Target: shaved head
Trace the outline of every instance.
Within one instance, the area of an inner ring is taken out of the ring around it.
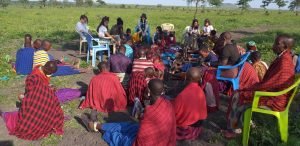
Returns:
[[[187,80],[190,82],[199,82],[201,80],[201,76],[202,76],[201,72],[199,68],[198,68],[193,67],[189,69],[187,73]]]
[[[109,67],[107,62],[103,61],[104,62],[100,62],[97,67],[99,67],[97,68],[101,71],[99,72],[108,71],[109,71]]]
[[[277,36],[273,45],[272,51],[273,49],[274,53],[279,54],[285,50],[289,49],[290,51],[293,48],[294,44],[295,43],[293,38],[291,36],[284,34],[283,35],[279,35]]]
[[[139,49],[138,54],[139,58],[145,58],[146,56],[146,50],[144,49]]]
[[[119,53],[125,54],[126,50],[125,46],[123,45],[121,45],[119,49]]]
[[[36,39],[33,44],[34,49],[40,49],[42,44],[42,41],[40,39]]]
[[[148,87],[150,91],[151,96],[158,96],[162,95],[164,89],[164,85],[162,81],[158,79],[153,79],[149,81],[148,86]]]
[[[51,42],[47,40],[43,40],[42,43],[42,47],[45,51],[49,51],[50,50],[52,46]]]
[[[145,76],[151,78],[155,75],[155,70],[151,67],[149,67],[144,70],[145,74]]]
[[[32,36],[29,34],[25,34],[24,39],[24,47],[30,48],[31,46]]]
[[[232,38],[232,36],[230,32],[223,32],[220,36],[226,40],[231,40]]]
[[[57,70],[57,65],[55,61],[48,61],[42,68],[43,71],[45,75],[50,75],[56,72]]]

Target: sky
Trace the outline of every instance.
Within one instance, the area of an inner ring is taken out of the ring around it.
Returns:
[[[103,0],[107,3],[118,4],[128,4],[151,5],[155,5],[159,4],[171,6],[186,6],[187,4],[185,0]],[[263,0],[253,0],[250,4],[252,8],[260,8],[261,2]],[[233,4],[237,3],[238,0],[224,0],[223,4],[224,3],[233,3]],[[279,8],[275,5],[277,4],[270,4],[268,8],[271,9],[277,9]],[[287,6],[284,8],[282,9],[287,9]]]

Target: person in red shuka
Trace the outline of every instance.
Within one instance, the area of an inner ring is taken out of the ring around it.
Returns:
[[[198,68],[190,68],[187,73],[187,79],[188,83],[184,90],[176,97],[173,103],[175,111],[177,129],[176,132],[177,134],[176,139],[179,140],[196,140],[201,133],[202,129],[202,121],[206,119],[207,117],[207,111],[206,98],[204,93],[200,85],[201,75],[200,69]]]
[[[295,75],[294,66],[292,58],[291,50],[293,46],[293,38],[287,35],[280,35],[276,37],[272,50],[276,55],[277,53],[277,58],[273,61],[262,80],[262,81],[252,85],[250,87],[239,90],[233,95],[231,103],[232,105],[228,117],[227,126],[227,130],[223,131],[224,137],[228,138],[232,138],[238,135],[234,132],[241,126],[240,119],[247,108],[251,107],[253,99],[254,93],[255,91],[259,91],[276,92],[281,91],[291,86],[294,82]],[[283,111],[285,108],[289,100],[290,93],[275,97],[261,97],[259,103],[259,107],[270,109],[274,111]]]
[[[89,85],[87,93],[86,98],[82,103],[79,108],[82,109],[86,108],[90,108],[99,112],[109,113],[110,112],[118,111],[122,111],[126,110],[127,103],[126,94],[120,82],[118,77],[113,73],[109,72],[109,67],[107,63],[105,62],[101,62],[97,65],[101,73],[94,77],[93,77]]]
[[[37,140],[48,136],[49,134],[54,133],[60,135],[64,134],[63,133],[64,115],[57,97],[53,89],[49,85],[50,79],[48,76],[56,72],[58,67],[54,61],[49,61],[43,66],[36,66],[33,70],[31,74],[26,78],[25,85],[25,91],[24,98],[22,98],[22,102],[19,110],[14,112],[0,112],[0,116],[4,119],[7,129],[10,135],[14,135],[19,138],[27,140]]]

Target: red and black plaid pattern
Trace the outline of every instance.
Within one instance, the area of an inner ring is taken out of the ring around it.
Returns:
[[[131,77],[128,86],[128,96],[129,104],[131,104],[132,105],[134,101],[134,98],[137,97],[141,100],[139,101],[144,101],[142,100],[146,87],[147,89],[147,83],[145,77],[145,73],[143,71],[139,71],[137,72],[133,72],[131,75]]]
[[[43,74],[41,72],[38,68],[35,68],[31,75],[28,76],[26,80],[26,90],[24,99],[23,99],[21,107],[18,114],[19,118],[16,127],[11,134],[23,139],[30,140],[36,140],[44,137],[51,133],[63,134],[63,125],[64,119],[63,112],[60,106],[58,99],[55,94],[53,90],[49,86],[47,81],[47,77]]]
[[[157,100],[153,105],[147,106],[145,110],[143,119],[140,122],[140,127],[135,141],[134,146],[175,146],[176,144],[176,123],[174,110],[172,105],[169,100],[166,99],[162,97],[161,97],[157,99]]]
[[[295,73],[294,69],[295,67],[293,64],[291,53],[288,49],[286,52],[285,52],[280,56],[276,58],[270,66],[265,75],[262,81],[252,86],[248,89],[245,89],[251,92],[246,92],[242,95],[244,96],[246,101],[248,101],[247,100],[252,102],[253,96],[255,91],[263,91],[276,92],[281,91],[291,86],[294,82],[294,77]],[[264,105],[269,107],[273,110],[277,111],[281,111],[284,110],[288,102],[289,96],[289,94],[285,94],[277,97],[265,97],[267,98],[262,97],[259,103],[260,105]]]

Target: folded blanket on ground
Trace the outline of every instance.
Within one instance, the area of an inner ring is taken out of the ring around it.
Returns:
[[[75,69],[70,66],[65,66],[65,65],[63,66],[56,66],[58,67],[57,72],[55,72],[52,76],[52,77],[59,76],[65,76],[69,75],[80,74],[80,71]]]

